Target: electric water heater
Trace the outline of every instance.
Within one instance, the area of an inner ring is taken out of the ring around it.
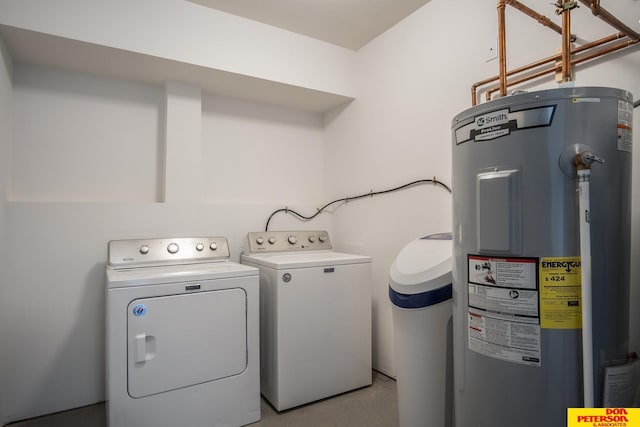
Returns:
[[[632,136],[632,97],[628,92],[613,88],[575,87],[516,94],[478,105],[457,115],[452,121],[453,157],[453,236],[455,420],[457,427],[566,426],[566,408],[584,406],[584,379],[592,375],[594,404],[598,406],[611,397],[605,386],[608,367],[625,364],[628,358]],[[580,256],[590,260],[592,312],[590,335],[593,359],[587,374],[583,373],[583,327],[581,281],[584,274]],[[590,159],[589,210],[580,210],[577,173],[580,156]],[[580,220],[588,224],[591,254],[581,254]]]

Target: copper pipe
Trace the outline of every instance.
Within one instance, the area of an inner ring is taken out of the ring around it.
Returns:
[[[590,8],[593,14],[599,18],[613,27],[624,33],[628,37],[633,40],[637,42],[640,38],[640,34],[636,32],[631,28],[626,25],[605,9],[600,6],[600,0],[580,0],[580,2]]]
[[[572,64],[575,65],[616,51],[638,43],[638,42],[631,40],[627,40],[626,42],[622,42],[612,46],[601,49],[596,52],[586,54],[572,60]],[[554,66],[549,68],[544,69],[537,72],[528,74],[519,78],[509,81],[508,85],[511,86],[515,85],[558,71],[558,66]],[[499,89],[497,85],[488,89],[486,93],[486,100],[491,101],[491,95]]]
[[[588,50],[625,37],[625,33],[619,32],[614,34],[597,40],[580,46],[576,48],[571,51],[572,55]]]
[[[551,29],[559,34],[562,34],[562,28],[558,25],[551,21],[548,17],[541,14],[521,3],[517,0],[506,0],[506,4],[510,5],[528,16],[534,19],[541,24]],[[577,39],[576,35],[571,35],[573,42]]]
[[[522,83],[545,75],[556,71],[558,67],[554,66],[553,67],[541,70],[527,75],[519,78],[514,79],[507,84],[512,87],[513,85]],[[499,87],[495,86],[490,88],[486,91],[486,100],[489,101],[491,100],[491,95],[499,89]]]
[[[572,80],[571,55],[571,42],[570,38],[571,24],[571,9],[565,8],[562,12],[562,81],[567,82]]]
[[[619,50],[633,45],[638,43],[639,41],[629,39],[614,45],[600,49],[598,51],[585,54],[577,58],[571,60],[572,65],[576,65]],[[513,79],[508,82],[508,86],[512,86],[558,71],[558,66],[553,66],[527,75],[519,78]],[[491,95],[499,89],[498,85],[487,89],[486,96],[487,101],[491,100]]]
[[[505,7],[505,0],[499,0],[497,8],[498,12],[498,33],[499,55],[499,66],[500,96],[506,96],[507,79],[506,48],[506,30]]]
[[[624,33],[619,32],[617,33],[580,46],[571,51],[572,55],[600,46],[625,37]],[[550,62],[555,62],[561,60],[561,54],[559,53],[554,55],[537,61],[511,70],[505,74],[509,76],[536,68]],[[472,86],[472,105],[477,105],[477,89],[480,87],[495,81],[499,80],[499,75],[494,76],[475,83]]]
[[[620,33],[584,45],[576,49],[571,49],[572,36],[570,32],[570,10],[578,6],[569,0],[558,0],[556,4],[558,11],[563,16],[562,35],[562,53],[510,71],[506,70],[506,39],[505,8],[506,4],[511,4],[518,9],[531,16],[528,12],[536,13],[522,5],[516,0],[498,0],[498,21],[499,51],[500,63],[498,76],[483,80],[472,85],[472,106],[477,104],[478,88],[498,79],[500,84],[487,90],[486,96],[489,101],[493,92],[500,89],[500,95],[505,97],[508,86],[524,82],[561,69],[563,82],[571,80],[571,66],[601,56],[638,43],[640,39],[640,34],[634,31],[600,6],[600,0],[578,0],[590,8],[593,14],[620,31]],[[557,65],[507,82],[507,76],[538,67],[552,61],[557,61],[559,57],[562,61],[561,67]],[[580,56],[582,57],[573,60],[571,55],[608,43],[621,37],[621,33],[630,40]]]
[[[635,40],[630,38],[629,40],[621,42],[617,44],[601,49],[596,52],[590,53],[585,54],[580,57],[573,60],[572,63],[575,65],[601,56],[607,54],[611,53],[636,44],[640,42],[640,40]]]

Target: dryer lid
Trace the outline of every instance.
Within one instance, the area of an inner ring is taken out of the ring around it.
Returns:
[[[203,263],[197,264],[144,267],[128,269],[112,269],[108,268],[106,272],[108,288],[114,288],[160,284],[169,283],[174,283],[182,281],[198,281],[241,277],[254,276],[258,276],[258,269],[256,268],[230,261],[222,261],[224,262]]]

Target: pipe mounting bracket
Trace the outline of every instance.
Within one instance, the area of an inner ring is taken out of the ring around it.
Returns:
[[[556,7],[555,14],[560,15],[566,12],[579,7],[577,0],[558,0],[555,5]]]

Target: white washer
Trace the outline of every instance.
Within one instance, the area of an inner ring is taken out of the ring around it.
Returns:
[[[333,252],[328,234],[323,231],[298,231],[293,232],[253,232],[248,234],[246,249],[250,252],[242,256],[241,263],[260,268],[261,366],[261,390],[266,399],[279,411],[372,384],[371,343],[371,257]]]
[[[107,418],[109,427],[187,426],[191,427],[239,426],[260,420],[259,358],[258,269],[229,261],[229,249],[225,237],[202,238],[119,240],[109,242],[107,277]]]

